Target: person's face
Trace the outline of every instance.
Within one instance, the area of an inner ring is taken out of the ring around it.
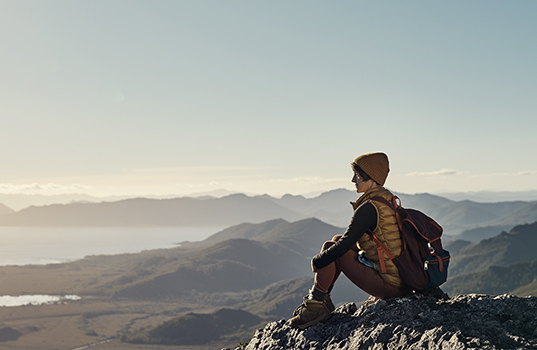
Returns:
[[[374,180],[371,179],[365,182],[355,170],[353,177],[351,181],[355,184],[357,194],[358,193],[363,193],[369,189],[370,189],[372,184],[370,183]]]

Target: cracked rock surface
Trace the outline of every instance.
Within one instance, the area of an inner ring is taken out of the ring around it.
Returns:
[[[358,308],[353,304],[346,304],[336,309],[331,317],[327,322],[313,326],[303,331],[290,328],[285,320],[270,323],[256,332],[245,350],[278,349],[373,349],[377,350],[416,349],[451,349],[537,349],[537,297],[521,298],[509,295],[494,296],[477,294],[461,295],[450,298],[440,299],[416,294],[407,297],[395,298],[375,301],[371,299]]]

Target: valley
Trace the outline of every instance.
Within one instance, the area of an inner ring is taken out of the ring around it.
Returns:
[[[254,331],[270,321],[288,318],[312,284],[310,261],[324,241],[345,229],[312,217],[292,221],[276,218],[258,222],[243,222],[230,226],[200,241],[183,243],[173,248],[147,250],[137,253],[92,256],[66,263],[0,267],[0,295],[77,295],[81,300],[65,300],[54,304],[11,307],[0,307],[0,349],[165,349],[218,349],[235,346],[250,339]],[[511,293],[522,296],[536,294],[537,254],[533,249],[537,244],[537,223],[526,223],[503,232],[495,226],[490,227],[485,239],[473,241],[447,236],[443,239],[452,256],[448,281],[441,287],[450,294],[478,293],[495,294]],[[456,220],[466,217],[466,224],[482,222],[452,207],[449,200],[424,194],[402,199],[412,207],[421,208],[439,220]],[[522,210],[526,218],[532,218],[533,203],[475,205],[467,202],[462,208],[474,207],[489,213],[483,216],[489,219]],[[331,295],[336,305],[351,302],[359,304],[368,297],[342,276]],[[301,204],[302,215],[341,200],[345,192],[337,191],[321,198],[323,204],[302,198],[288,197],[280,200],[288,206]],[[243,203],[235,211],[257,202],[267,206],[265,201],[249,202],[247,196],[235,196]],[[333,214],[342,211],[333,207]]]

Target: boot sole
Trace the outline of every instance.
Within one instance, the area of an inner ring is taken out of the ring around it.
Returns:
[[[318,318],[304,324],[293,326],[291,324],[291,327],[300,329],[301,330],[305,329],[319,323],[327,321],[332,315],[331,313],[326,313],[328,314],[318,317]]]

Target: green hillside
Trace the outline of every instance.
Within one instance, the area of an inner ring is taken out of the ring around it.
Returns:
[[[203,345],[224,340],[229,341],[233,338],[236,338],[237,343],[241,340],[248,340],[252,333],[251,327],[258,325],[261,321],[259,317],[250,313],[240,310],[222,309],[214,313],[206,314],[191,313],[174,318],[159,325],[152,327],[144,328],[131,333],[123,334],[120,339],[124,342],[142,344],[181,345]]]
[[[499,225],[497,226],[493,226],[479,227],[463,231],[463,232],[455,236],[458,239],[463,240],[467,240],[473,242],[478,242],[484,239],[487,239],[495,236],[503,231],[509,231],[514,225]]]
[[[504,266],[524,261],[531,261],[537,259],[537,227],[537,223],[515,226],[509,233],[503,232],[492,238],[482,240],[481,242],[472,244],[453,255],[450,264],[450,276],[454,276],[464,274],[485,270],[491,266]]]
[[[244,308],[246,310],[255,314],[275,319],[286,318],[292,315],[293,311],[302,301],[303,297],[311,287],[313,283],[313,277],[303,277],[300,278],[278,283],[268,286],[260,297]]]
[[[537,202],[533,201],[521,206],[515,211],[501,217],[493,221],[491,224],[498,225],[516,225],[532,223],[537,221]]]
[[[120,274],[111,274],[102,278],[95,284],[85,290],[83,294],[95,294],[139,300],[172,300],[187,296],[196,302],[202,298],[213,300],[219,299],[225,293],[239,293],[262,289],[275,282],[312,276],[310,260],[313,255],[317,254],[323,242],[342,232],[340,228],[326,224],[316,219],[306,219],[291,223],[281,220],[273,220],[259,224],[242,224],[231,227],[212,236],[205,242],[200,243],[184,244],[177,248],[160,250],[139,255],[133,254],[130,259],[126,257],[125,266]],[[360,301],[368,298],[342,276],[334,293],[334,300],[347,301]],[[298,293],[298,301],[306,293],[308,286]],[[227,294],[223,299],[231,300],[236,297]],[[217,241],[214,245],[208,246],[209,241]],[[232,237],[224,241],[218,240]],[[219,304],[225,306],[229,304]]]
[[[318,253],[319,249],[325,241],[331,240],[334,235],[344,233],[344,228],[342,228],[327,224],[315,218],[309,218],[289,223],[284,220],[272,220],[258,224],[245,223],[227,228],[209,237],[205,240],[199,243],[199,245],[215,244],[228,239],[240,238],[249,239],[265,243],[271,243],[278,246],[285,250],[291,250],[309,260],[313,256]],[[195,242],[192,246],[196,246]]]
[[[151,299],[176,298],[187,292],[193,291],[214,293],[223,292],[235,292],[262,288],[279,280],[299,277],[304,275],[304,271],[309,268],[308,261],[280,246],[273,248],[269,245],[245,239],[231,239],[199,251],[184,258],[163,265],[147,274],[127,283],[121,283],[121,277],[105,286],[111,289],[115,297],[122,297],[138,299]]]
[[[519,263],[506,266],[490,266],[487,270],[451,277],[441,288],[450,295],[460,294],[477,293],[494,295],[508,293],[520,289],[515,294],[519,295],[525,291],[529,292],[527,285],[533,282],[537,276],[537,261]]]
[[[513,294],[519,296],[537,296],[537,276],[532,282],[524,286],[518,288],[511,292]]]
[[[319,252],[320,248],[325,241],[331,240],[334,235],[344,233],[344,229],[327,224],[315,218],[311,218],[290,223],[286,225],[281,225],[270,231],[264,233],[255,238],[257,240],[276,244],[283,246],[296,252],[309,260],[313,256]]]
[[[202,242],[204,244],[215,244],[219,242],[224,241],[228,239],[238,238],[255,239],[260,236],[267,232],[277,229],[281,227],[289,224],[290,223],[282,219],[271,220],[258,224],[248,223],[243,223],[229,227],[209,237]]]
[[[441,242],[443,243],[443,247],[450,252],[451,256],[452,256],[462,250],[468,248],[471,244],[472,246],[472,242],[463,240],[454,240],[456,241],[451,241]]]

